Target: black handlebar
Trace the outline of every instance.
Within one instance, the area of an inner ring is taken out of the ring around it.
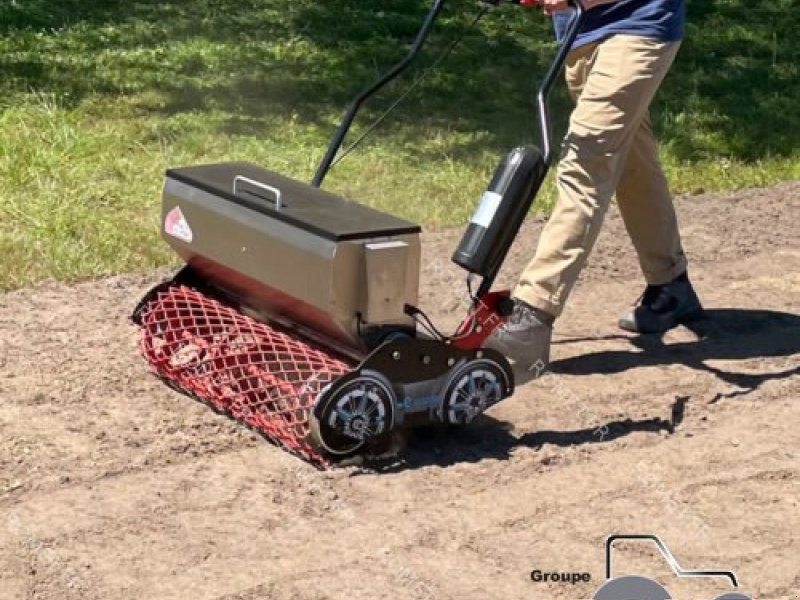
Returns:
[[[420,52],[446,1],[447,0],[436,0],[425,19],[410,50],[404,59],[398,63],[379,79],[367,88],[353,100],[346,113],[330,144],[322,161],[319,166],[311,183],[315,187],[320,187],[332,164],[362,104],[371,96],[406,70],[414,60]]]
[[[362,105],[365,101],[407,69],[419,54],[444,6],[446,0],[435,0],[421,27],[411,48],[405,58],[398,63],[385,74],[356,97],[348,108],[342,122],[333,137],[311,183],[315,187],[320,187],[330,169],[353,122]],[[581,0],[570,0],[576,11],[576,16],[572,21],[555,59],[542,82],[537,95],[537,105],[543,155],[548,165],[552,162],[553,154],[548,102],[550,92],[558,74],[563,67],[568,52],[577,35],[585,11]],[[515,4],[524,4],[526,0],[481,0],[494,6],[504,1]]]
[[[575,14],[561,43],[556,55],[539,88],[537,95],[537,105],[541,139],[541,148],[546,165],[551,165],[554,157],[548,100],[556,79],[563,68],[568,54],[576,38],[582,24],[585,12],[582,0],[571,0]]]

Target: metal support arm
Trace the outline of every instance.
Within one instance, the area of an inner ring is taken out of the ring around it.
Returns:
[[[444,5],[447,0],[435,0],[433,5],[423,23],[409,52],[404,59],[397,64],[355,98],[347,110],[341,124],[337,130],[311,183],[315,187],[320,187],[332,164],[358,112],[365,101],[407,69],[419,54],[427,39]]]
[[[565,64],[567,56],[576,38],[583,21],[585,9],[581,0],[573,0],[571,3],[575,9],[575,14],[561,43],[556,56],[546,74],[539,88],[537,95],[537,105],[541,139],[541,148],[545,162],[548,166],[552,165],[555,153],[553,148],[552,131],[549,109],[549,97],[556,80]]]

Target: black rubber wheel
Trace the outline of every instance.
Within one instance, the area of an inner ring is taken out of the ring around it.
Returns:
[[[380,374],[366,372],[359,374],[355,373],[345,376],[321,392],[312,413],[310,425],[312,436],[322,451],[333,456],[341,458],[356,455],[369,443],[385,436],[392,430],[394,423],[394,409],[395,395],[390,384]]]
[[[464,425],[471,422],[486,410],[504,398],[504,391],[507,387],[505,374],[503,370],[495,361],[485,358],[471,360],[455,370],[450,376],[441,396],[440,417],[445,424],[452,425]]]

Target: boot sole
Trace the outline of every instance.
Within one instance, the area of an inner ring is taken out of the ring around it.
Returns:
[[[662,334],[680,325],[697,321],[705,318],[705,310],[700,306],[699,308],[691,310],[673,320],[667,322],[660,326],[648,327],[641,327],[634,323],[630,323],[622,320],[618,321],[618,326],[622,329],[631,333],[646,334]]]

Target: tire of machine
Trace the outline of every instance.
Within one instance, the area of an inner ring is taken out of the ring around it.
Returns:
[[[439,414],[443,423],[450,425],[464,425],[471,422],[486,410],[504,398],[503,389],[507,385],[505,372],[495,361],[485,358],[480,358],[467,361],[451,375],[443,389]]]
[[[344,458],[356,455],[368,445],[387,437],[394,427],[394,417],[396,396],[391,385],[386,378],[376,371],[364,371],[347,374],[321,391],[311,414],[310,425],[312,439],[322,452],[337,458]]]

